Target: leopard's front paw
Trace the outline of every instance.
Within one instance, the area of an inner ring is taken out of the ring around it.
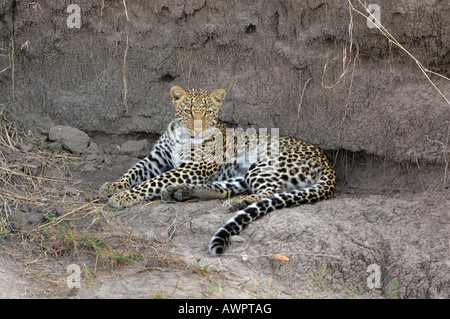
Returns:
[[[191,193],[187,185],[180,184],[178,185],[172,185],[167,187],[163,190],[161,194],[163,201],[184,201],[191,198]]]
[[[138,196],[134,195],[129,191],[128,191],[113,195],[109,198],[109,204],[113,207],[118,208],[122,208],[134,206],[140,202],[140,200]]]
[[[227,200],[221,205],[224,207],[228,210],[232,212],[240,210],[248,206],[248,202],[246,201],[244,197],[239,196]]]
[[[113,195],[122,192],[128,188],[127,186],[120,182],[108,182],[106,183],[105,183],[101,186],[99,191],[104,194],[109,195]]]

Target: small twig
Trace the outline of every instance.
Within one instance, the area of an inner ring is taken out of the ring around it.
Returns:
[[[128,49],[128,36],[127,34],[126,42],[126,46],[124,54],[123,65],[123,75],[124,91],[124,95],[123,99],[125,108],[125,114],[128,115],[128,111],[127,94],[127,69],[126,65]]]
[[[178,213],[175,217],[175,218],[169,227],[167,227],[167,234],[168,232],[167,240],[170,240],[175,233],[177,229],[177,225]]]
[[[11,39],[11,68],[12,66],[11,82],[12,100],[15,100],[15,55],[14,44],[15,46],[14,39],[14,34]]]
[[[123,0],[123,3],[126,17],[127,21],[130,21],[128,15],[126,2],[127,1]]]
[[[34,176],[18,172],[12,170],[7,168],[3,167],[0,166],[0,169],[15,175],[21,176],[27,178],[34,179],[51,181],[58,182],[68,182],[72,180],[66,179],[50,178],[38,176]]]
[[[323,71],[321,84],[323,88],[331,89],[335,87],[341,80],[345,75],[347,72],[349,67],[352,60],[353,35],[353,18],[352,13],[350,9],[350,5],[349,3],[349,8],[350,20],[348,30],[349,28],[349,56],[347,65],[346,66],[347,53],[345,47],[343,49],[343,56],[342,60],[343,66],[343,72],[340,76],[336,83],[330,86],[326,86],[324,83],[324,79],[326,70],[329,62],[329,58],[328,57]]]
[[[28,4],[29,8],[31,5],[36,13],[37,9],[40,9],[42,12],[42,9],[39,3],[38,2],[37,0],[36,2],[32,2]]]
[[[6,71],[12,67],[11,65],[5,68],[1,71],[0,70],[0,74]]]
[[[358,48],[357,46],[357,51],[355,56],[355,60],[353,64],[352,73],[351,79],[348,92],[347,95],[347,99],[343,117],[342,117],[339,129],[337,135],[339,144],[341,137],[341,132],[344,127],[344,122],[348,115],[350,103],[350,97],[351,95],[354,78],[356,62],[357,56],[358,58],[359,52]]]
[[[298,132],[298,128],[300,116],[301,104],[302,106],[305,90],[307,85],[312,78],[309,78],[305,83],[303,87],[301,95],[300,100],[297,111],[297,116],[296,125],[295,134],[299,133]]]

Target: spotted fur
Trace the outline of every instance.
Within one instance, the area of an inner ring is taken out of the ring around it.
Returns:
[[[271,134],[263,135],[254,131],[232,130],[218,120],[218,112],[226,95],[226,91],[219,89],[210,94],[202,89],[193,89],[186,92],[176,85],[170,91],[175,110],[175,118],[169,125],[166,131],[155,144],[148,157],[141,160],[126,172],[118,181],[102,185],[100,191],[111,196],[108,202],[114,207],[129,207],[145,200],[161,199],[167,201],[183,201],[193,198],[204,200],[209,199],[227,199],[224,205],[237,213],[215,232],[209,244],[209,250],[212,255],[223,254],[229,243],[230,237],[238,234],[253,221],[276,209],[314,202],[331,197],[336,189],[335,173],[331,164],[321,149],[302,140],[290,137],[281,137]],[[257,153],[251,148],[258,144]]]

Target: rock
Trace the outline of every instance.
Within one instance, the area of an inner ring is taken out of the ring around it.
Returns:
[[[74,187],[69,185],[65,185],[63,188],[64,193],[74,196],[76,196],[78,193],[77,189]]]
[[[86,150],[87,159],[90,161],[93,161],[97,159],[99,155],[100,155],[103,153],[101,149],[99,147],[97,143],[93,142],[91,142]]]
[[[89,144],[90,139],[88,135],[80,130],[69,126],[52,126],[49,131],[49,141],[55,141],[62,144],[62,146],[74,154],[81,154],[85,152]]]
[[[138,158],[141,158],[147,156],[149,152],[149,145],[148,141],[146,139],[142,140],[134,141],[135,140],[128,141],[122,144],[120,148],[120,154],[123,154]]]
[[[102,152],[97,143],[93,142],[91,142],[86,150],[87,155],[88,154],[92,154],[101,155],[102,153]]]
[[[26,144],[22,143],[19,143],[18,145],[19,149],[26,153],[30,152],[33,146],[31,145]]]

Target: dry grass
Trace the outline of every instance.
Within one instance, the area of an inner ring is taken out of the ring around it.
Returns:
[[[5,105],[1,103],[0,118],[0,255],[14,261],[22,274],[32,279],[55,285],[66,285],[67,265],[76,264],[81,268],[83,280],[90,282],[125,265],[136,265],[139,271],[150,269],[156,264],[166,268],[180,265],[176,257],[164,252],[164,243],[152,242],[135,235],[132,230],[125,227],[115,220],[115,212],[107,205],[104,197],[96,191],[83,188],[81,181],[74,181],[72,171],[86,160],[66,153],[56,145],[48,144],[45,136],[33,133],[28,127],[17,125],[18,121],[13,121]]]

